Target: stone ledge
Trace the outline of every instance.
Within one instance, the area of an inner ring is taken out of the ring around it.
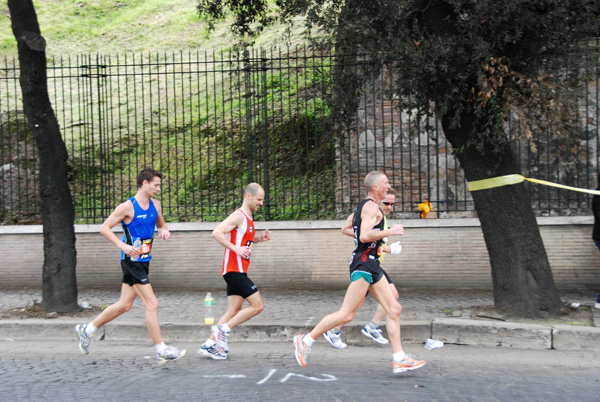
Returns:
[[[430,321],[407,321],[402,323],[402,342],[406,344],[423,344],[428,337],[451,344],[486,346],[497,346],[525,349],[589,350],[600,351],[600,328],[559,325],[553,327],[533,324],[479,321],[464,319],[443,318]],[[0,320],[0,339],[25,340],[76,340],[74,326],[83,320],[71,319],[56,319]],[[287,323],[258,324],[240,325],[232,332],[231,341],[291,341],[294,335],[308,332],[313,327],[300,324]],[[144,322],[133,322],[124,321],[117,323],[110,323],[96,332],[95,340],[105,339],[112,341],[150,341],[149,335]],[[181,322],[161,322],[161,329],[166,342],[202,342],[211,334],[208,326],[197,323]],[[342,339],[349,344],[369,346],[374,343],[360,333],[363,324],[348,324],[342,329]],[[385,327],[381,326],[386,337]]]
[[[57,320],[51,319],[0,320],[0,339],[27,340],[76,340],[74,329],[75,325],[87,320],[69,318]],[[291,341],[294,335],[309,332],[313,328],[299,324],[288,324],[274,323],[257,325],[249,324],[236,327],[231,336],[231,341]],[[113,341],[146,341],[150,339],[145,324],[141,322],[134,322],[122,321],[118,323],[110,323],[99,329],[95,336],[97,340],[102,338]],[[208,326],[197,323],[181,322],[163,322],[161,326],[161,331],[164,338],[170,341],[202,342],[211,334]],[[409,321],[402,324],[402,341],[408,343],[423,344],[431,335],[431,321]],[[370,344],[374,342],[361,334],[362,324],[352,324],[344,326],[341,339],[352,344]]]
[[[552,346],[552,327],[533,324],[527,324],[503,322],[491,322],[475,320],[445,318],[434,320],[432,326],[432,338],[448,343],[457,344],[487,346],[498,346],[514,348],[533,349],[550,349]]]
[[[552,345],[554,349],[561,350],[600,350],[600,328],[592,327],[575,326],[565,325],[557,325],[552,327]]]
[[[320,221],[314,220],[298,221],[256,221],[257,230],[263,230],[267,228],[274,230],[304,230],[327,229],[339,229],[343,226],[344,220],[324,220]],[[480,227],[479,218],[453,218],[443,219],[390,219],[390,224],[401,223],[407,228],[428,228],[451,227]],[[562,216],[560,217],[536,217],[539,226],[582,225],[593,225],[593,216]],[[171,232],[184,232],[211,231],[217,226],[219,222],[171,222],[167,224]],[[43,225],[1,225],[0,230],[0,235],[29,234],[43,234]],[[101,225],[97,224],[74,224],[75,234],[84,233],[98,233]],[[113,230],[121,233],[121,228],[118,224]]]

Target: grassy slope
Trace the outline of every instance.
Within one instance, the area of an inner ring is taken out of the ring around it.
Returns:
[[[123,0],[119,2],[111,0],[34,0],[42,33],[48,43],[47,56],[68,56],[88,53],[111,54],[192,51],[199,49],[208,51],[230,48],[236,41],[227,28],[227,22],[220,24],[214,32],[208,35],[204,24],[196,14],[196,0]],[[280,161],[285,166],[276,168],[278,177],[271,194],[273,206],[273,219],[297,219],[299,215],[310,218],[323,213],[323,205],[332,205],[334,196],[330,185],[332,171],[329,166],[320,166],[315,173],[291,167]],[[162,196],[169,220],[190,220],[195,216],[181,216],[175,206],[186,207],[184,214],[191,208],[197,213],[199,207],[187,205],[194,200],[188,195],[194,193],[217,202],[216,206],[207,204],[203,206],[204,219],[220,219],[234,207],[224,200],[235,200],[234,194],[239,191],[237,181],[233,191],[223,177],[229,177],[230,162],[217,163],[213,160],[210,172],[205,165],[201,173],[202,177],[212,177],[217,183],[209,189],[213,194],[207,197],[208,191],[188,177],[178,177],[176,172],[171,172],[172,188],[164,187]],[[12,33],[7,4],[3,1],[0,5],[0,56],[14,57],[17,53],[16,42]],[[286,33],[285,27],[275,26],[264,32],[255,43],[259,46],[281,45]],[[75,203],[77,207],[96,208],[98,200],[88,195],[75,193]],[[291,44],[300,44],[302,25],[299,20],[297,26],[292,32]],[[169,153],[170,161],[165,165],[183,163],[181,153],[177,155]],[[203,147],[208,151],[217,149],[216,142],[221,140],[211,137],[212,146]],[[124,152],[123,158],[135,158],[135,153]],[[286,154],[280,158],[292,161],[297,159]],[[70,150],[72,157],[77,160],[77,150]],[[296,91],[294,86],[283,91]],[[321,156],[311,156],[317,160],[323,160]],[[284,134],[290,130],[275,130]],[[146,127],[144,122],[140,122],[140,127]],[[85,171],[82,176],[93,172]],[[296,188],[304,188],[301,193]]]
[[[209,50],[226,48],[235,42],[225,23],[219,25],[213,33],[207,35],[206,26],[199,18],[196,11],[197,0],[33,0],[42,32],[48,44],[47,55],[65,55],[87,53],[95,53],[108,54],[159,51],[176,51],[202,48]],[[16,42],[12,33],[7,2],[3,1],[0,5],[0,55],[17,55]],[[270,45],[284,37],[284,27],[275,26],[263,34],[256,43],[260,45]]]

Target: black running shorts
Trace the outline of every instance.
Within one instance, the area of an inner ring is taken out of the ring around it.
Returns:
[[[122,273],[123,273],[122,283],[132,286],[136,284],[142,284],[142,285],[150,283],[148,278],[149,268],[149,261],[145,262],[132,261],[127,258],[121,260]]]
[[[381,268],[383,272],[384,275],[388,281],[389,284],[393,284],[393,283],[388,273],[382,268]]]
[[[227,284],[227,296],[240,296],[245,299],[258,291],[256,286],[248,277],[246,273],[230,272],[223,275],[223,277]]]
[[[361,278],[371,285],[378,282],[385,274],[384,270],[381,268],[378,260],[369,256],[363,260],[361,253],[353,256],[353,258],[349,268],[351,281],[352,282]]]

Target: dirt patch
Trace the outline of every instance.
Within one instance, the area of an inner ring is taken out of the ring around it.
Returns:
[[[577,308],[572,308],[565,306],[563,313],[557,316],[545,315],[534,318],[527,318],[517,317],[502,310],[494,307],[475,307],[471,308],[471,313],[472,319],[492,321],[501,321],[521,323],[526,323],[544,325],[567,325],[594,326],[592,308],[587,306],[581,306]]]
[[[94,306],[89,306],[87,309],[82,307],[78,310],[71,312],[65,312],[61,313],[55,312],[45,312],[37,302],[31,306],[27,306],[22,308],[14,308],[0,313],[0,318],[5,319],[17,319],[40,318],[48,318],[46,319],[65,317],[94,317],[104,310],[104,307]]]

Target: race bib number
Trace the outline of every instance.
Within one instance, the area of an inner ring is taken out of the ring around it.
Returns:
[[[153,239],[151,238],[152,239],[147,239],[143,240],[139,251],[140,253],[140,259],[144,259],[149,257],[151,253],[151,251]]]

